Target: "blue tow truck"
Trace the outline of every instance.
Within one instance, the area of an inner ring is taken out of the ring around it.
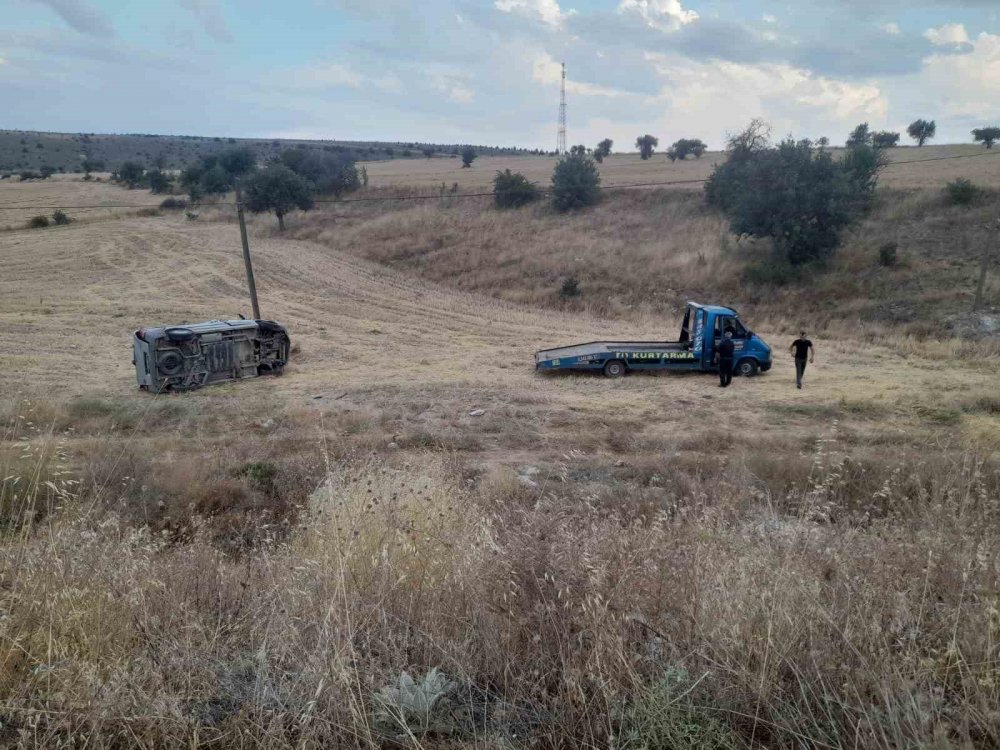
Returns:
[[[715,360],[715,348],[726,330],[732,330],[735,350],[735,374],[751,376],[768,371],[772,365],[771,349],[761,338],[746,328],[733,308],[689,302],[686,308],[678,341],[654,342],[593,342],[543,350],[535,353],[536,371],[565,370],[602,371],[606,377],[620,377],[633,370],[672,370],[718,372],[718,366]]]

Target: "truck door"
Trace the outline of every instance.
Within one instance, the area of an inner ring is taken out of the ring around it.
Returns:
[[[720,341],[725,331],[730,330],[733,336],[734,350],[734,355],[737,360],[746,346],[749,335],[748,331],[738,318],[732,315],[716,315],[713,330],[713,343]]]

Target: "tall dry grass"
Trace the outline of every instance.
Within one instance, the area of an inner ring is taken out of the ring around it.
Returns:
[[[598,747],[640,748],[991,747],[1000,742],[998,563],[1000,556],[1000,473],[973,458],[902,464],[876,485],[845,455],[836,423],[805,458],[802,481],[778,492],[743,462],[692,477],[685,490],[653,505],[623,494],[609,503],[561,489],[576,469],[574,455],[532,485],[501,469],[475,473],[441,453],[336,460],[317,439],[324,479],[287,530],[267,522],[239,549],[217,543],[211,514],[191,514],[191,533],[180,539],[127,516],[124,490],[107,494],[108,484],[66,474],[54,486],[13,480],[73,465],[58,458],[60,436],[39,428],[34,459],[10,436],[1,447],[4,461],[3,507],[8,510],[0,550],[0,737],[13,747]],[[414,703],[391,697],[403,671],[421,681],[435,667],[448,681]],[[24,510],[46,504],[43,516]]]

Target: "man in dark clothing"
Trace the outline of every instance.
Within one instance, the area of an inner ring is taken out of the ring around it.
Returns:
[[[731,330],[726,330],[716,349],[716,357],[719,365],[720,387],[728,387],[732,381],[734,351],[735,351]]]
[[[802,389],[802,380],[806,368],[807,360],[814,363],[814,350],[812,342],[806,338],[806,331],[800,331],[800,337],[793,342],[789,350],[794,354],[796,373],[796,384],[798,389]]]

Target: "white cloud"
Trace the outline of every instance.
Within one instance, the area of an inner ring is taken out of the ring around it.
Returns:
[[[511,13],[518,13],[525,16],[538,19],[551,26],[558,27],[570,15],[575,14],[572,10],[564,13],[556,0],[495,0],[494,7],[501,11]]]
[[[706,134],[716,145],[721,143],[724,130],[737,130],[754,116],[761,116],[771,122],[776,134],[793,133],[803,138],[846,132],[860,121],[869,121],[876,125],[885,121],[888,104],[876,83],[846,81],[817,75],[807,70],[782,63],[743,64],[720,61],[695,61],[678,55],[646,54],[664,81],[661,93],[650,100],[663,108],[668,138],[689,137],[688,131]],[[685,133],[677,130],[677,123],[683,123]]]
[[[619,14],[631,13],[638,14],[647,25],[666,31],[672,31],[697,20],[700,16],[697,12],[683,9],[681,0],[621,0],[618,7]]]
[[[450,70],[435,70],[431,68],[425,71],[434,89],[443,93],[453,102],[464,104],[474,101],[475,93],[470,87],[465,77]]]
[[[929,40],[932,44],[940,46],[949,45],[958,45],[968,43],[969,39],[967,32],[963,24],[957,23],[946,24],[936,28],[931,28],[924,32],[923,36]]]
[[[969,43],[970,51],[964,54],[935,53],[924,59],[921,71],[904,79],[899,87],[901,92],[913,92],[908,95],[901,93],[900,100],[912,108],[943,112],[951,119],[960,118],[988,122],[997,120],[997,103],[1000,99],[1000,35],[982,33]]]
[[[7,62],[5,58],[0,57],[0,65],[5,65]]]
[[[773,15],[768,13],[764,13],[762,17],[763,22],[770,24],[777,23],[777,17]]]
[[[234,37],[225,20],[218,0],[178,0],[179,4],[196,16],[207,34],[216,41],[226,43],[234,41]]]
[[[889,22],[879,27],[886,33],[893,36],[901,35],[901,29],[897,23],[893,22]]]
[[[532,76],[533,80],[544,85],[559,85],[561,81],[561,65],[548,54],[543,52],[535,57],[532,64]],[[627,92],[617,90],[593,84],[573,80],[567,76],[566,87],[568,93],[586,96],[594,96],[614,98],[629,96]]]
[[[402,88],[400,81],[392,75],[370,76],[340,63],[332,62],[322,62],[294,69],[289,77],[293,83],[294,88],[307,90],[343,87],[357,90],[374,89],[388,93],[398,93]]]

